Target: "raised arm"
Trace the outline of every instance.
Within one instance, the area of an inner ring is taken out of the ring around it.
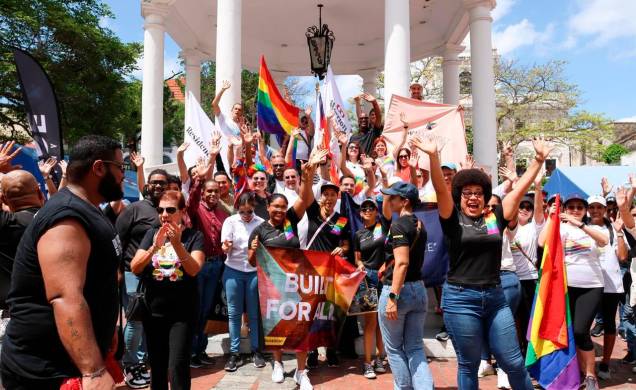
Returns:
[[[297,139],[298,135],[300,134],[300,130],[295,128],[292,132],[291,138],[287,144],[287,146],[285,154],[285,161],[287,166],[295,167],[295,161],[291,161],[293,160],[293,151],[294,143]]]
[[[358,120],[361,116],[362,111],[360,101],[362,94],[358,95],[357,95],[353,98],[354,100],[356,113],[356,117]]]
[[[188,168],[186,165],[184,158],[184,152],[189,148],[189,143],[185,142],[178,147],[177,152],[177,163],[179,171],[180,180],[184,185],[190,178],[188,174]]]
[[[366,181],[367,184],[365,190],[365,196],[371,198],[375,195],[376,179],[375,170],[373,166],[375,163],[374,159],[363,154],[362,161],[362,166],[365,173]]]
[[[349,138],[347,134],[341,131],[336,131],[335,135],[338,140],[340,144],[340,154],[338,164],[338,166],[343,175],[354,177],[352,171],[348,168],[346,164],[347,158],[347,154],[348,142]]]
[[[137,184],[138,189],[140,193],[143,193],[146,184],[145,180],[144,171],[144,167],[145,159],[139,154],[134,151],[130,151],[130,159],[131,163],[135,166],[136,170]],[[178,158],[178,151],[177,156]],[[187,176],[187,171],[186,174]]]
[[[398,161],[398,155],[400,151],[405,144],[408,136],[408,132],[409,124],[408,119],[405,113],[404,112],[400,112],[400,121],[402,122],[403,126],[404,133],[402,139],[402,140],[398,146],[393,150],[393,157],[397,164]]]
[[[49,198],[57,192],[57,188],[54,183],[50,174],[53,167],[57,164],[57,160],[53,157],[49,157],[46,161],[40,162],[39,167],[41,173],[45,181],[47,189],[49,196]]]
[[[417,171],[418,159],[419,157],[415,150],[411,152],[411,156],[408,163],[409,167],[410,175],[410,179],[411,183],[417,187]]]
[[[224,80],[222,83],[221,89],[215,96],[212,102],[212,109],[215,116],[218,116],[221,112],[219,105],[219,103],[225,91],[231,87],[230,81]]]
[[[313,203],[315,199],[312,187],[313,182],[313,178],[320,160],[328,154],[328,150],[324,149],[316,149],[311,154],[307,163],[303,165],[302,172],[302,177],[300,186],[299,197],[294,203],[293,208],[298,218],[301,220],[307,207]]]
[[[308,140],[311,144],[311,137],[312,139],[315,133],[315,125],[311,115],[312,114],[312,110],[311,106],[308,106],[305,110],[305,114],[308,121],[308,125],[306,131],[308,136]],[[312,145],[308,145],[309,148]]]
[[[382,127],[382,112],[376,98],[372,95],[367,93],[363,93],[363,98],[367,101],[372,104],[376,117],[375,123],[371,124],[373,128],[374,128],[378,129]]]
[[[543,174],[539,174],[535,179],[534,184],[535,191],[534,196],[534,220],[537,226],[543,224],[545,220],[545,216],[543,208],[544,204],[543,198],[542,185]]]
[[[618,209],[625,228],[630,231],[636,228],[636,222],[634,218],[631,214],[630,210],[632,202],[633,197],[630,197],[630,191],[621,186],[616,192],[616,197]]]
[[[430,166],[430,175],[436,194],[439,214],[441,218],[448,219],[451,215],[453,210],[454,204],[451,194],[445,183],[438,151],[437,141],[430,136],[423,140],[418,137],[414,137],[411,141],[411,146],[414,148],[418,148],[429,156]]]
[[[612,227],[616,234],[616,239],[617,245],[616,254],[619,262],[623,263],[627,262],[629,258],[628,253],[628,248],[625,241],[623,229],[624,227],[623,221],[620,212],[614,221],[612,221]]]
[[[556,204],[552,204],[549,210],[548,219],[546,225],[541,231],[538,238],[538,246],[543,248],[545,245],[547,238],[548,232],[550,231],[550,227],[553,222],[553,220],[551,217],[554,213],[558,213],[560,211],[556,209]],[[541,259],[539,259],[540,263]]]
[[[60,167],[62,174],[62,176],[58,187],[58,191],[67,186],[68,182],[67,179],[67,175],[66,175],[68,164],[65,160],[61,160],[58,164]]]

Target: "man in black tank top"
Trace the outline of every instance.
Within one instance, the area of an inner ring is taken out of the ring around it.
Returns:
[[[104,367],[107,355],[114,345],[119,302],[117,276],[122,251],[118,236],[112,224],[107,220],[98,207],[100,203],[122,198],[123,157],[120,145],[110,138],[95,135],[81,138],[71,153],[67,171],[69,185],[52,197],[36,215],[24,234],[16,253],[8,299],[11,317],[3,342],[0,367],[3,384],[7,389],[58,389],[66,378],[81,377],[83,389],[115,389],[114,380]]]

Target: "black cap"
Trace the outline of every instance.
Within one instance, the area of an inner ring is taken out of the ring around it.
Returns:
[[[337,192],[341,191],[340,190],[340,188],[334,184],[330,182],[326,182],[321,185],[320,190],[321,194],[327,189],[333,189]]]
[[[386,195],[396,195],[410,200],[413,205],[419,201],[419,192],[417,188],[413,184],[402,181],[395,183],[390,187],[386,189],[382,188],[381,192]]]
[[[534,205],[534,197],[529,195],[526,195],[521,199],[520,204],[525,202],[530,203],[533,207]]]
[[[364,199],[360,205],[360,207],[364,207],[366,205],[364,204],[368,204],[374,206],[377,210],[378,206],[375,200],[376,199],[371,198],[366,198],[365,201]]]

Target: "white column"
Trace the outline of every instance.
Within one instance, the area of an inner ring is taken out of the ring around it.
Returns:
[[[471,56],[471,70],[473,114],[474,156],[478,163],[491,167],[493,182],[497,181],[497,148],[496,137],[497,133],[496,116],[492,43],[491,37],[492,23],[491,11],[492,5],[491,1],[471,1],[466,3],[469,13]]]
[[[181,51],[181,56],[184,60],[185,64],[186,78],[185,92],[186,90],[186,100],[189,92],[192,92],[193,96],[200,102],[201,84],[201,62],[203,57],[202,53],[195,49],[189,49]]]
[[[363,92],[368,93],[374,96],[378,95],[377,94],[377,69],[366,69],[368,70],[359,71],[359,74],[362,79],[362,88]]]
[[[146,160],[147,166],[163,164],[163,94],[164,72],[164,18],[167,14],[167,6],[147,4],[142,7],[142,12],[144,19],[144,41],[142,95],[141,153]]]
[[[227,115],[230,111],[231,107],[236,103],[241,103],[241,39],[242,0],[218,0],[217,9],[216,59],[216,91],[220,91],[223,81],[228,80],[231,84],[231,88],[225,92],[219,104],[222,112]]]
[[[407,96],[410,79],[410,30],[409,7],[409,0],[385,0],[385,59],[384,90],[385,112],[387,112],[392,94]]]
[[[458,47],[453,45],[446,48],[443,54],[443,62],[442,66],[443,76],[443,102],[446,104],[458,105],[459,103],[460,92],[459,73],[459,66],[461,62],[458,58],[458,54],[463,51],[463,47]]]

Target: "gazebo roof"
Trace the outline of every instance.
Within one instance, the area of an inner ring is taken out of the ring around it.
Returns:
[[[357,74],[368,69],[384,69],[384,20],[385,0],[242,0],[242,66],[253,71],[258,69],[259,54],[265,54],[272,74],[280,76],[310,74],[309,57],[305,34],[307,27],[318,24],[318,3],[323,3],[322,20],[335,34],[334,48],[331,61],[337,74]],[[410,0],[410,27],[411,61],[434,55],[442,55],[447,47],[459,46],[468,32],[468,16],[464,0]],[[158,2],[172,4],[165,20],[166,31],[182,49],[197,49],[208,59],[215,58],[216,40],[217,0],[143,0],[143,5]]]

